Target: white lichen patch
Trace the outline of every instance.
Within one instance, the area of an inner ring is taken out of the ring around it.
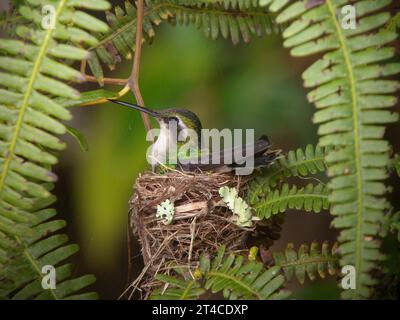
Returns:
[[[175,212],[175,208],[173,203],[171,203],[169,199],[167,199],[159,205],[157,206],[157,210],[156,217],[162,219],[162,222],[167,225],[172,223],[174,214]]]

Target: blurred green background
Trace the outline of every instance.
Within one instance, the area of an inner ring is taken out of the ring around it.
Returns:
[[[267,134],[275,147],[287,151],[317,141],[316,126],[311,123],[313,108],[306,100],[300,74],[310,62],[304,59],[292,59],[287,50],[282,48],[280,37],[276,35],[253,39],[251,43],[234,46],[226,40],[213,41],[205,38],[202,32],[192,27],[174,27],[163,23],[157,30],[154,42],[143,46],[140,82],[143,97],[146,105],[155,109],[175,106],[186,107],[198,114],[205,128],[255,128],[257,136]],[[65,136],[69,145],[56,169],[61,181],[57,184],[58,210],[69,221],[68,232],[82,249],[78,258],[77,273],[86,272],[94,273],[98,279],[96,287],[102,298],[114,299],[122,292],[126,284],[127,267],[126,236],[128,203],[134,182],[139,173],[149,168],[144,157],[148,146],[140,116],[137,112],[114,105],[105,104],[96,106],[75,109],[72,126],[83,132],[87,139],[90,150],[82,152],[76,142]],[[295,212],[288,215],[281,238],[273,248],[283,249],[288,241],[296,243],[332,239],[335,234],[329,227],[330,218],[326,212],[318,215]],[[338,297],[334,278],[322,285],[307,286],[295,296],[302,298],[334,298]],[[125,78],[130,74],[131,60],[117,65],[116,70],[106,76]],[[123,97],[125,101],[134,101],[133,95]],[[135,266],[138,272],[141,266],[138,258]],[[118,87],[107,87],[117,92]],[[97,86],[88,86],[88,90]]]

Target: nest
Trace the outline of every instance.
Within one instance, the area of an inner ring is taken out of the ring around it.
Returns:
[[[237,189],[241,197],[245,193],[249,176],[236,176],[230,173],[186,173],[175,171],[170,171],[161,175],[149,172],[143,174],[136,179],[135,191],[130,201],[130,224],[141,245],[144,268],[140,276],[131,284],[130,289],[140,289],[145,298],[159,283],[153,279],[158,272],[167,273],[174,266],[183,266],[192,271],[198,264],[199,258],[202,253],[214,254],[219,246],[225,245],[228,252],[237,252],[244,249],[247,235],[255,230],[237,226],[232,220],[233,213],[226,207],[219,194],[219,189],[225,186]],[[174,214],[172,223],[166,224],[156,217],[157,207],[166,200],[174,204]]]

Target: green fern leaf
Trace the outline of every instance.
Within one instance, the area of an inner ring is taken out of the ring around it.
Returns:
[[[89,146],[87,141],[85,135],[80,131],[79,130],[67,125],[65,125],[68,133],[78,144],[80,146],[81,150],[86,152],[89,150]]]
[[[323,184],[314,185],[309,183],[306,187],[299,188],[295,185],[290,188],[288,184],[284,184],[280,190],[270,190],[266,197],[262,198],[252,206],[255,210],[258,217],[262,219],[267,219],[274,215],[284,212],[288,209],[304,210],[308,212],[319,212],[323,209],[329,209],[328,190]]]
[[[157,274],[155,279],[168,284],[172,287],[164,291],[163,289],[157,289],[152,293],[151,298],[153,300],[197,300],[201,295],[205,293],[205,289],[201,288],[200,284],[195,280],[187,280],[189,279],[182,280],[175,277],[162,274]]]
[[[356,289],[343,292],[343,298],[368,298],[371,293],[370,287],[376,283],[369,272],[384,258],[375,239],[389,205],[385,197],[386,188],[382,181],[387,177],[390,146],[383,138],[386,124],[397,121],[398,116],[385,109],[393,106],[397,100],[392,94],[399,89],[399,82],[383,78],[400,73],[400,63],[382,63],[394,55],[394,49],[386,46],[398,37],[395,32],[380,29],[390,20],[390,13],[380,11],[392,2],[390,0],[374,1],[354,1],[340,0],[306,1],[274,0],[269,7],[274,12],[279,12],[276,22],[290,24],[283,32],[284,46],[290,48],[292,56],[305,56],[328,51],[303,73],[304,86],[313,90],[308,94],[309,101],[314,103],[318,110],[314,116],[314,122],[319,124],[320,146],[335,146],[325,157],[328,167],[330,195],[328,200],[333,204],[331,212],[335,217],[333,225],[341,230],[339,251],[342,265],[353,265],[356,270]],[[357,17],[357,25],[355,29],[346,29],[342,27],[340,9],[347,4],[354,5]]]
[[[325,278],[327,274],[334,275],[339,273],[339,258],[337,252],[337,242],[331,247],[327,241],[324,241],[321,246],[318,242],[312,242],[310,245],[306,244],[302,244],[297,251],[294,249],[294,245],[291,243],[288,244],[284,252],[274,252],[273,255],[274,265],[283,269],[286,279],[290,280],[295,276],[302,285],[305,281],[307,275],[310,280],[315,280],[318,274],[321,278]]]
[[[225,1],[221,0],[215,1],[171,0],[147,0],[143,20],[143,41],[151,42],[156,33],[154,28],[164,21],[174,24],[187,25],[191,24],[202,30],[206,37],[216,39],[221,36],[227,40],[228,36],[235,45],[242,38],[244,42],[250,42],[251,35],[260,36],[278,31],[277,25],[273,23],[272,14],[264,7],[259,5],[257,1],[240,0],[236,1]],[[130,59],[135,48],[136,8],[134,4],[126,0],[124,8],[116,6],[114,12],[107,12],[107,20],[110,26],[110,31],[99,35],[100,42],[93,46],[88,64],[93,74],[98,80],[100,85],[103,85],[103,70],[100,63],[108,65],[111,71],[123,58]]]
[[[82,47],[94,45],[98,42],[90,33],[107,31],[107,25],[78,8],[100,10],[109,9],[108,1],[81,0],[60,0],[51,2],[55,10],[55,27],[42,28],[41,7],[49,2],[42,0],[28,0],[19,7],[19,13],[31,26],[21,25],[16,29],[17,39],[1,39],[0,44],[0,237],[0,261],[2,272],[0,276],[0,292],[8,298],[32,298],[47,299],[94,297],[93,293],[80,295],[79,291],[95,281],[93,276],[71,279],[70,267],[61,264],[78,250],[76,245],[68,245],[66,236],[52,234],[65,226],[65,222],[56,220],[46,221],[56,214],[49,206],[56,200],[51,194],[52,184],[58,178],[51,172],[51,168],[57,161],[56,154],[66,146],[57,136],[66,132],[66,127],[60,122],[71,118],[70,112],[58,103],[55,98],[77,99],[80,95],[78,91],[64,82],[80,82],[84,80],[83,75],[62,61],[80,61],[89,57],[89,52]],[[40,284],[44,275],[41,268],[46,265],[53,265],[56,269],[57,289],[44,290]]]
[[[255,299],[262,300],[280,298],[282,297],[282,292],[275,292],[284,285],[284,281],[283,276],[278,275],[279,268],[272,268],[268,270],[264,270],[261,264],[253,261],[243,265],[243,257],[239,256],[230,255],[219,265],[214,265],[212,269],[207,273],[207,279],[205,287],[215,293],[223,291],[223,297],[231,300],[244,299]]]
[[[88,91],[80,93],[80,97],[74,100],[62,98],[56,98],[55,101],[60,105],[66,108],[68,108],[80,105],[81,106],[92,102],[101,99],[108,99],[115,98],[117,94],[117,93],[108,90],[102,89],[97,89],[95,90]]]
[[[278,159],[277,161],[270,166],[264,169],[250,184],[247,199],[250,204],[256,204],[259,200],[267,195],[271,188],[276,186],[278,182],[283,181],[287,178],[292,177],[303,177],[312,174],[316,174],[319,172],[324,172],[326,168],[324,157],[327,151],[319,146],[315,147],[309,144],[304,150],[300,148],[289,151],[287,155]]]
[[[280,268],[276,267],[266,270],[261,263],[253,261],[245,262],[243,256],[231,254],[225,256],[225,246],[221,246],[218,251],[217,256],[211,261],[209,257],[202,255],[200,263],[200,268],[199,272],[203,275],[203,279],[199,280],[187,279],[182,280],[175,277],[162,275],[158,275],[157,279],[169,285],[165,290],[160,289],[155,291],[152,296],[152,299],[180,299],[187,298],[198,299],[201,294],[205,293],[205,290],[209,290],[213,293],[222,293],[224,298],[232,300],[243,299],[258,299],[263,300],[280,299],[284,299],[288,297],[290,293],[285,290],[281,290],[284,283],[284,277],[279,274]]]

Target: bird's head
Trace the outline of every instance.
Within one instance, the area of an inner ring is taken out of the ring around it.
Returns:
[[[176,108],[164,109],[155,111],[148,108],[118,100],[110,100],[108,101],[118,104],[129,107],[144,113],[148,114],[157,120],[161,127],[166,127],[168,128],[171,124],[175,124],[177,127],[178,133],[182,130],[190,129],[195,130],[199,138],[200,136],[202,127],[201,123],[199,119],[195,113],[187,109],[180,108]]]

